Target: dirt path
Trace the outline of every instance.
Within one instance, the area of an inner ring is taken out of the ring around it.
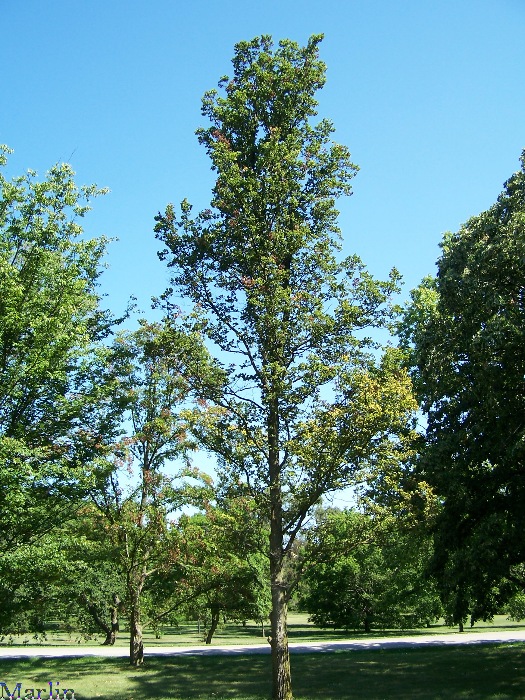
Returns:
[[[405,636],[326,642],[290,642],[290,652],[295,653],[326,653],[344,650],[377,649],[430,646],[439,646],[465,644],[483,644],[525,642],[525,631],[503,631],[499,632],[470,632],[435,635]],[[12,647],[0,647],[0,658],[15,657],[75,657],[84,656],[127,657],[130,652],[126,646],[113,647],[102,646],[90,647],[52,647],[38,646]],[[269,643],[264,644],[219,646],[162,646],[146,648],[145,656],[178,655],[225,655],[264,654],[270,652]]]

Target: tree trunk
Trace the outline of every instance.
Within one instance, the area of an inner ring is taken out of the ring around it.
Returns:
[[[111,616],[111,627],[109,631],[106,636],[106,639],[103,644],[106,645],[114,645],[116,639],[116,635],[119,630],[119,620],[118,616],[119,612],[119,606],[121,602],[119,597],[116,593],[113,596],[113,604],[110,608]]]
[[[130,665],[138,666],[144,663],[144,652],[142,628],[140,613],[140,595],[139,591],[133,591],[133,596],[131,600],[130,619]]]
[[[370,633],[372,628],[371,627],[371,623],[372,617],[370,613],[366,611],[364,619],[364,629],[365,633]]]
[[[106,637],[102,645],[110,645],[114,643],[115,640],[114,633],[112,637],[112,626],[108,625],[102,618],[98,606],[87,598],[86,594],[81,594],[80,599],[83,605],[84,605],[94,621],[101,630],[105,633]]]
[[[106,632],[106,637],[102,645],[114,645],[114,644],[116,640],[116,635],[115,631],[111,628],[109,628]]]
[[[210,628],[206,637],[205,644],[211,644],[212,639],[218,625],[220,617],[220,608],[217,606],[213,606],[211,609],[211,623]]]
[[[283,569],[284,553],[284,544],[282,515],[282,496],[279,449],[279,423],[278,408],[275,404],[270,406],[268,421],[268,438],[269,452],[268,457],[270,481],[270,504],[271,508],[270,527],[270,567],[272,604],[271,623],[272,688],[272,700],[293,700],[291,682],[291,674],[288,644],[287,619],[288,592]]]
[[[272,700],[292,700],[291,674],[288,644],[287,621],[287,589],[272,576],[272,603],[271,626],[272,680]]]

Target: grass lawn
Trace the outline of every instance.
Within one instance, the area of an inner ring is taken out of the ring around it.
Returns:
[[[308,622],[308,614],[292,612],[288,618],[289,638],[291,642],[344,640],[355,638],[431,634],[445,634],[459,631],[454,627],[447,627],[442,623],[433,625],[429,628],[402,630],[375,630],[369,635],[361,631],[321,629]],[[81,639],[78,634],[61,631],[49,631],[46,639],[36,639],[29,635],[11,635],[0,637],[0,645],[29,646],[41,644],[47,646],[95,646],[103,641],[103,636],[97,636],[92,639]],[[144,643],[147,648],[158,646],[197,646],[203,643],[203,632],[198,632],[197,622],[182,624],[178,627],[165,627],[162,635],[158,640],[151,631],[145,630]],[[213,638],[212,645],[255,644],[265,643],[261,626],[249,621],[245,626],[233,623],[219,626]],[[525,622],[513,622],[503,615],[494,617],[493,622],[477,622],[472,631],[525,629]],[[129,643],[128,631],[123,627],[117,638],[116,645],[128,647]],[[265,627],[265,634],[269,633],[269,626]],[[466,630],[471,631],[467,625]]]
[[[525,698],[525,644],[397,649],[292,655],[293,688],[296,700],[336,700],[344,699],[375,700],[397,698],[405,700],[482,699],[500,700]],[[270,692],[270,656],[214,656],[149,657],[142,669],[132,669],[124,660],[98,657],[51,659],[43,658],[1,659],[0,677],[10,688],[21,681],[23,688],[47,688],[50,680],[75,689],[75,697],[81,700],[96,698],[119,700],[227,700],[267,700]]]

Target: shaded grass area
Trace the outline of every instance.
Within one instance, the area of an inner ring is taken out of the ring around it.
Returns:
[[[525,644],[517,644],[413,649],[390,649],[382,651],[346,651],[342,652],[292,655],[292,670],[295,700],[339,700],[343,699],[376,700],[399,698],[404,700],[479,699],[501,700],[525,698]],[[270,659],[269,655],[209,656],[148,657],[143,668],[133,669],[121,659],[96,657],[53,659],[42,658],[18,659],[1,659],[0,676],[10,687],[20,680],[23,688],[37,687],[46,688],[49,680],[60,681],[60,686],[74,687],[78,699],[106,698],[114,700],[150,700],[162,698],[168,700],[267,700],[270,695]]]
[[[402,629],[378,629],[366,634],[362,631],[333,629],[321,629],[309,622],[307,613],[289,613],[288,624],[290,642],[303,642],[307,641],[326,642],[338,640],[407,635],[447,634],[457,632],[457,627],[448,627],[442,622],[427,628],[400,630]],[[47,639],[29,634],[25,635],[0,636],[0,646],[10,645],[17,646],[33,645],[52,646],[94,646],[104,641],[101,635],[88,639],[81,639],[78,634],[61,631],[47,631]],[[162,636],[158,639],[151,630],[145,630],[144,643],[147,648],[158,646],[197,646],[203,644],[204,633],[202,628],[199,634],[197,623],[182,623],[179,627],[164,626]],[[265,635],[263,636],[261,626],[249,621],[246,625],[228,623],[219,627],[213,639],[212,645],[255,644],[265,643],[269,627],[265,625]],[[516,630],[525,628],[525,621],[513,622],[503,615],[497,615],[492,622],[477,622],[472,631]],[[124,625],[117,637],[116,646],[128,646],[130,641]]]

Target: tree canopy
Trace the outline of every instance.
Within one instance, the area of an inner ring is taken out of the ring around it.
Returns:
[[[101,308],[97,286],[107,242],[104,238],[87,239],[82,234],[81,220],[88,210],[90,200],[104,192],[95,186],[77,188],[70,166],[55,165],[41,182],[33,171],[9,181],[0,172],[0,378],[0,478],[3,512],[0,528],[0,546],[4,552],[30,542],[53,526],[53,519],[47,516],[73,498],[82,479],[86,465],[114,435],[113,406],[106,401],[108,386],[98,382],[103,365],[104,351],[98,343],[109,334],[115,319]],[[5,165],[8,150],[4,146],[0,152],[0,165]]]
[[[412,294],[412,301],[405,316],[402,337],[409,355],[416,387],[427,418],[426,443],[420,467],[425,479],[433,485],[443,502],[436,530],[436,568],[447,596],[455,601],[454,618],[459,622],[474,605],[478,616],[492,614],[499,598],[493,594],[503,576],[523,584],[518,565],[525,561],[523,534],[525,525],[523,472],[525,463],[525,155],[521,158],[521,169],[505,183],[504,190],[490,209],[470,219],[457,233],[444,235],[437,277],[426,279]]]
[[[189,386],[184,374],[183,348],[176,346],[171,335],[170,352],[166,353],[162,325],[142,321],[136,331],[118,334],[111,348],[108,370],[122,397],[121,436],[105,460],[100,460],[89,491],[90,499],[96,508],[92,514],[93,528],[98,540],[106,543],[110,555],[121,572],[130,625],[130,664],[142,665],[144,653],[142,631],[145,593],[151,577],[162,575],[176,564],[177,543],[171,525],[176,513],[186,506],[196,506],[211,498],[209,478],[189,466],[188,452],[195,446],[188,435],[187,424],[181,414],[188,396]],[[159,597],[156,602],[150,601],[150,619],[159,619],[164,601]]]
[[[425,567],[431,551],[431,540],[420,530],[407,528],[401,520],[377,518],[354,510],[331,510],[318,513],[315,526],[308,531],[301,558],[304,571],[304,584],[301,590],[300,605],[311,615],[310,619],[320,626],[353,629],[363,628],[367,633],[374,627],[403,629],[429,624],[443,613],[433,581],[425,578]]]
[[[203,375],[194,382],[203,399],[215,408],[194,426],[201,442],[218,455],[225,482],[246,486],[270,526],[270,568],[272,595],[273,698],[291,699],[286,623],[288,588],[286,560],[309,512],[323,494],[348,485],[369,462],[394,457],[396,438],[404,431],[413,406],[407,374],[390,358],[378,367],[369,330],[387,326],[393,317],[389,297],[396,292],[400,275],[394,270],[386,282],[375,281],[355,255],[339,261],[340,235],[337,225],[336,197],[350,194],[350,183],[357,170],[347,148],[332,141],[333,126],[326,118],[313,125],[317,103],[315,94],[325,83],[325,66],[317,54],[322,36],[312,36],[305,47],[284,39],[275,48],[269,35],[235,45],[232,77],[221,78],[218,89],[204,94],[202,112],[210,124],[197,132],[217,174],[210,207],[193,217],[191,205],[183,200],[179,216],[171,204],[157,217],[156,232],[165,247],[161,254],[171,269],[174,292],[195,305],[185,320],[176,317],[171,290],[164,296],[170,317],[203,334],[214,347],[222,379],[211,384]]]

